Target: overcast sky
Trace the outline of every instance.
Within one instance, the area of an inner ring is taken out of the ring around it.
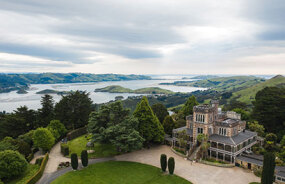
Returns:
[[[68,72],[158,74],[285,74],[285,0],[222,0],[216,1],[208,0],[60,0],[0,0],[0,72]]]

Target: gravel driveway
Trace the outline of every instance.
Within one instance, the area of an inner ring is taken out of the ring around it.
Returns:
[[[152,165],[160,168],[160,156],[162,153],[166,154],[169,158],[170,156],[175,158],[175,174],[184,178],[190,181],[195,184],[247,184],[251,182],[260,182],[260,178],[256,177],[251,171],[236,167],[230,168],[225,168],[206,165],[198,163],[193,163],[192,165],[190,161],[185,160],[171,151],[170,147],[166,146],[159,146],[149,149],[145,149],[127,154],[116,156],[116,160],[125,161],[130,161],[139,162]]]

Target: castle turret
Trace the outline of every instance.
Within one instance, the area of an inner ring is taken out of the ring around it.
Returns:
[[[217,120],[218,118],[218,114],[219,100],[211,100],[211,104],[213,108],[214,107],[215,108],[214,113],[214,120]]]

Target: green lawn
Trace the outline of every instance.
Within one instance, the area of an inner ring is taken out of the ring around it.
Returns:
[[[89,154],[89,158],[94,158],[107,157],[112,156],[120,154],[117,152],[115,147],[109,144],[105,144],[95,143],[94,146],[94,148],[92,148],[95,152]],[[69,155],[70,158],[72,152],[73,153],[77,153],[77,154],[80,158],[81,152],[82,150],[86,150],[87,149],[86,145],[88,141],[90,138],[90,136],[86,138],[85,135],[83,135],[68,142],[69,150],[70,154]]]
[[[11,181],[7,182],[7,184],[25,184],[39,169],[39,165],[37,165],[29,164],[27,169],[24,174],[19,177]]]
[[[160,169],[153,166],[132,162],[128,162],[108,161],[110,162],[99,163],[91,165],[86,168],[82,170],[76,171],[77,172],[72,171],[61,176],[51,183],[54,184],[66,184],[64,183],[73,184],[179,184],[190,184],[192,183],[180,177],[173,175],[163,174]]]

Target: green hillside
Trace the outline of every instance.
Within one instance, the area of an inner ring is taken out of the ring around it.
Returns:
[[[99,88],[95,89],[95,92],[102,92],[117,93],[131,93],[134,91],[128,88],[125,88],[121,86],[117,85],[110,85],[112,86],[108,86],[103,88]]]
[[[231,99],[234,98],[235,98],[239,101],[244,102],[248,104],[250,104],[255,98],[256,93],[261,90],[265,88],[266,87],[270,87],[274,86],[279,87],[285,87],[285,77],[281,75],[278,75],[270,79],[265,81],[266,82],[259,83],[250,87],[247,88],[233,93],[233,95]]]
[[[99,74],[77,73],[51,73],[29,74],[6,74],[0,73],[0,93],[3,92],[9,92],[15,90],[23,89],[27,89],[29,84],[44,84],[65,83],[69,83],[92,82],[113,81],[134,80],[150,80],[151,78],[152,77],[141,75],[132,75],[110,74]]]
[[[128,93],[145,94],[172,94],[175,93],[169,90],[163,89],[162,89],[158,87],[150,87],[138,89],[134,90],[117,85],[113,85],[102,88],[99,88],[95,89],[95,92],[101,92],[118,93]]]
[[[173,83],[162,83],[160,84],[167,85],[187,86],[210,88],[219,92],[233,91],[237,91],[257,84],[265,81],[265,79],[260,78],[252,76],[233,76],[231,77],[221,77],[196,81],[177,81]]]

